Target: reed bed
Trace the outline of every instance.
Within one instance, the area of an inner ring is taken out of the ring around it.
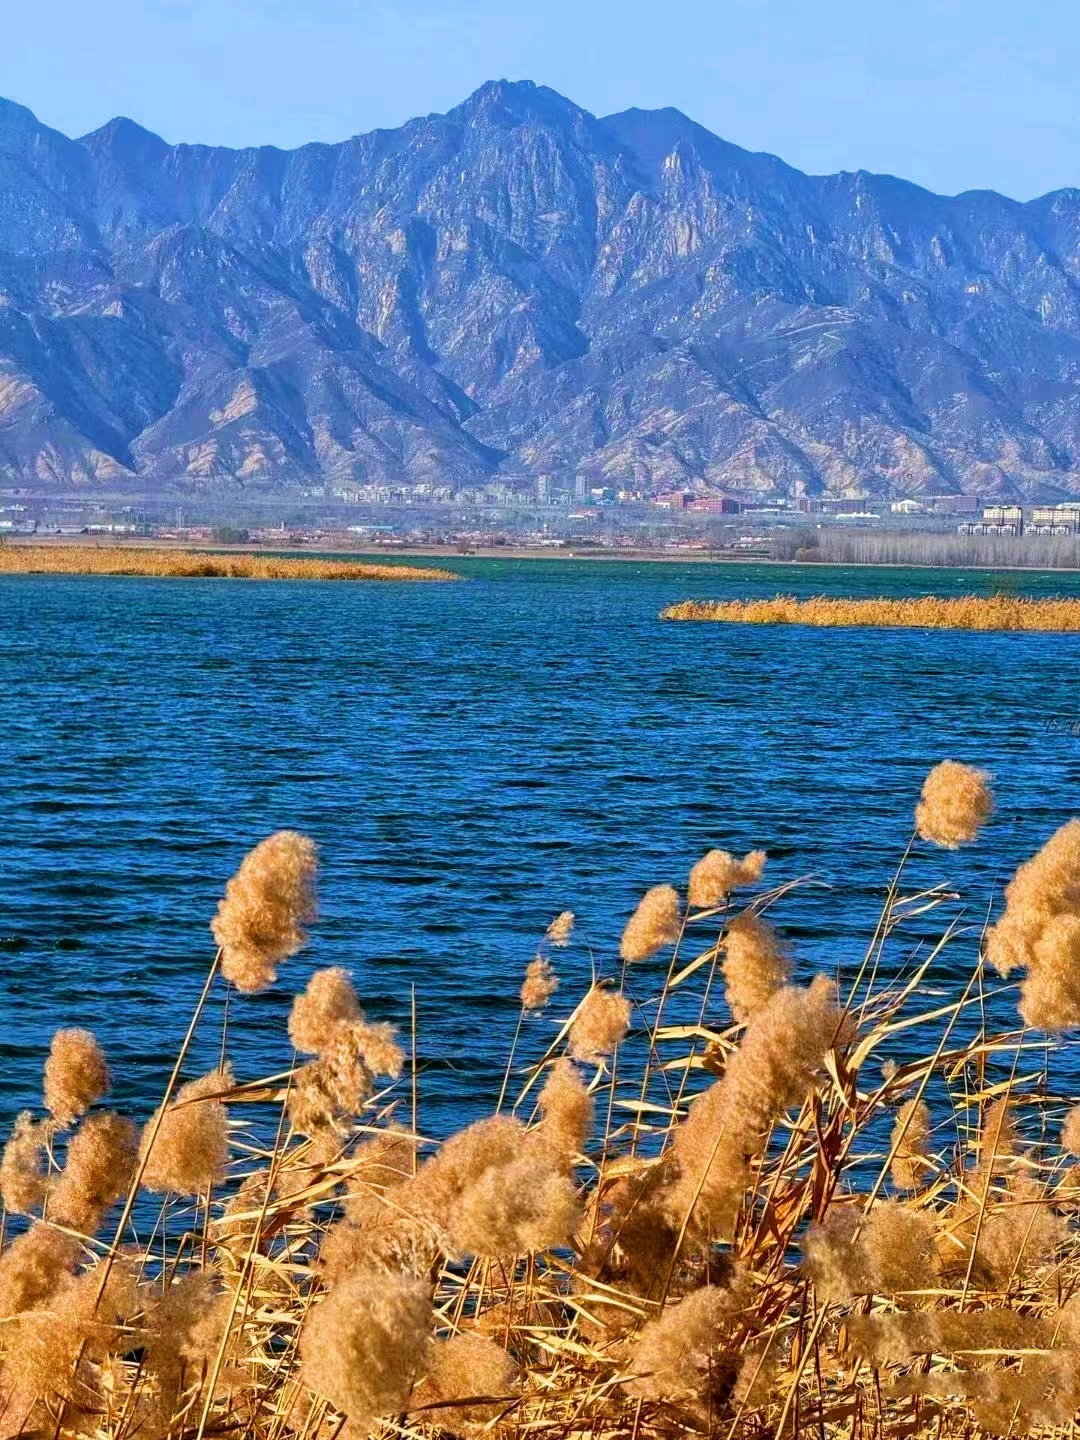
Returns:
[[[58,546],[20,545],[0,547],[0,574],[49,574],[276,580],[411,581],[450,581],[462,578],[454,572],[439,568],[352,561],[163,549],[72,545]]]
[[[887,1437],[1071,1433],[1080,1397],[1080,1110],[1055,1093],[1058,1037],[1080,1026],[1080,821],[1070,820],[1018,869],[992,927],[943,922],[950,887],[910,888],[906,876],[913,851],[975,843],[993,808],[988,776],[947,760],[927,775],[875,926],[854,974],[797,979],[780,923],[794,884],[767,884],[767,855],[712,851],[695,865],[685,889],[651,888],[583,995],[564,993],[567,947],[579,944],[569,911],[552,920],[522,978],[520,1015],[497,1110],[437,1145],[417,1132],[416,1040],[365,1014],[353,978],[341,968],[316,969],[293,1000],[287,1029],[297,1058],[285,1073],[241,1081],[227,1064],[190,1076],[190,1045],[215,989],[257,993],[282,984],[315,916],[315,845],[286,831],[259,843],[230,881],[211,925],[218,946],[164,1095],[142,1126],[108,1108],[109,1064],[93,1034],[60,1030],[44,1060],[41,1111],[19,1116],[0,1163],[7,1218],[0,1258],[0,1434],[51,1437],[302,1437],[514,1437]],[[227,1058],[230,1032],[210,1037]]]
[[[816,596],[802,601],[793,596],[778,595],[772,599],[740,601],[684,601],[666,608],[660,618],[681,621],[707,621],[750,624],[795,624],[826,627],[866,626],[895,628],[1070,632],[1080,631],[1080,599],[1058,598],[1034,599],[1008,595],[947,597],[931,596],[898,599],[885,597],[857,599]]]

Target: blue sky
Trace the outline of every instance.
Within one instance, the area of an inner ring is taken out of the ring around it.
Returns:
[[[748,148],[769,150],[810,172],[863,168],[892,172],[945,192],[988,186],[1024,199],[1080,180],[1080,6],[1060,0],[1023,5],[1010,0],[778,0],[531,0],[192,0],[34,0],[5,7],[0,72],[0,94],[27,104],[46,122],[75,135],[124,113],[173,140],[292,146],[310,139],[332,140],[456,104],[487,78],[527,78],[553,86],[595,113],[673,104],[721,135]]]

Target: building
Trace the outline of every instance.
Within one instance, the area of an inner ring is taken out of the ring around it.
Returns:
[[[736,515],[741,513],[742,505],[740,501],[726,496],[714,496],[693,499],[687,507],[691,512],[700,513]]]
[[[983,508],[981,521],[963,522],[957,526],[957,533],[971,535],[1004,536],[1021,536],[1024,532],[1024,519],[1022,507],[1015,505],[994,505]]]
[[[1013,533],[1022,534],[1024,520],[1022,507],[1018,505],[994,505],[985,507],[982,513],[982,523],[986,525],[1006,527],[1012,527]]]
[[[1069,502],[1052,506],[1035,507],[1032,511],[1030,527],[1031,533],[1058,535],[1080,534],[1080,502]]]
[[[976,521],[974,522],[961,522],[957,527],[957,533],[963,535],[998,536],[1020,536],[1023,532],[1022,525]]]
[[[977,515],[982,504],[979,495],[956,494],[931,497],[927,502],[935,513],[942,514],[966,514]]]

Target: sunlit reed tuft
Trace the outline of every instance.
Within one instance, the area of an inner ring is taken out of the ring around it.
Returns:
[[[77,1239],[38,1220],[29,1230],[13,1239],[0,1256],[0,1320],[19,1314],[47,1300],[56,1290],[64,1278],[74,1272],[80,1250]]]
[[[1020,866],[1005,890],[1006,910],[987,935],[986,950],[987,960],[1004,976],[1018,968],[1027,970],[1021,985],[1019,1009],[1026,1025],[1057,1033],[1080,1022],[1080,822],[1073,819],[1059,829],[1030,860]]]
[[[678,894],[671,885],[658,885],[647,891],[626,926],[621,941],[620,951],[622,959],[627,962],[638,962],[648,959],[660,949],[678,940],[681,928],[681,909]]]
[[[49,1203],[49,1217],[88,1235],[95,1234],[110,1206],[127,1194],[133,1175],[138,1149],[137,1130],[131,1119],[109,1112],[87,1116],[69,1143],[63,1171],[56,1184]]]
[[[915,813],[915,823],[918,834],[924,839],[945,848],[954,849],[974,841],[993,811],[993,800],[987,772],[950,760],[944,760],[934,767],[926,777]]]
[[[534,1011],[544,1008],[558,989],[559,980],[549,961],[543,955],[537,955],[526,967],[525,977],[520,992],[520,1000],[524,1011]]]
[[[711,1285],[699,1289],[668,1308],[645,1326],[631,1356],[634,1378],[626,1387],[631,1394],[647,1400],[663,1400],[687,1406],[698,1418],[708,1424],[725,1403],[734,1384],[738,1367],[737,1352],[732,1344],[737,1326],[738,1298],[725,1288]]]
[[[431,1289],[427,1282],[400,1275],[360,1276],[339,1282],[311,1312],[302,1335],[305,1382],[348,1418],[350,1435],[365,1436],[375,1421],[407,1410],[413,1386],[422,1377],[427,1365],[432,1317]]]
[[[832,1209],[825,1222],[811,1227],[806,1240],[804,1268],[821,1298],[831,1303],[848,1304],[860,1295],[883,1295],[895,1298],[898,1294],[931,1289],[937,1282],[936,1233],[932,1213],[895,1201],[881,1201],[866,1215],[853,1206]]]
[[[582,1217],[582,1209],[573,1180],[549,1156],[527,1152],[505,1164],[488,1167],[466,1186],[452,1215],[447,1230],[450,1252],[461,1256],[474,1255],[500,1260],[569,1245]]]
[[[852,1039],[851,1027],[838,1005],[835,983],[819,975],[808,988],[784,987],[751,1019],[741,1046],[732,1054],[723,1076],[693,1101],[687,1117],[675,1132],[672,1152],[679,1174],[668,1201],[672,1216],[682,1225],[691,1220],[725,1234],[750,1180],[745,1157],[760,1149],[779,1113],[800,1102],[829,1050]]]
[[[315,919],[316,848],[313,841],[295,831],[283,830],[269,836],[248,853],[228,885],[210,927],[222,953],[222,974],[243,992],[256,992],[268,988],[276,979],[278,966],[300,949],[307,939],[303,927]]]
[[[334,1042],[338,1025],[362,1020],[362,1013],[350,976],[344,968],[336,967],[317,971],[311,977],[304,992],[296,997],[293,1003],[288,1024],[289,1036],[298,1051],[309,1054],[317,1054]]]
[[[1062,1148],[1074,1157],[1080,1157],[1080,1104],[1070,1108],[1066,1115],[1062,1130],[1061,1139]]]
[[[745,1023],[766,1006],[771,998],[789,980],[790,964],[786,949],[772,925],[754,912],[748,911],[736,917],[728,924],[724,939],[724,959],[722,965],[727,1000],[734,1019],[740,1023]]]
[[[32,1114],[26,1110],[16,1117],[12,1133],[0,1158],[0,1198],[11,1213],[29,1214],[42,1206],[49,1191],[49,1178],[46,1166],[47,1147],[51,1132],[50,1124],[34,1121]]]
[[[400,1075],[405,1059],[392,1025],[365,1021],[344,970],[319,972],[294,1004],[290,1019],[290,1035],[297,1047],[318,1052],[316,1058],[297,1071],[288,1101],[289,1118],[300,1133],[312,1136],[326,1128],[340,1130],[351,1125],[374,1090],[378,1077],[394,1079]]]
[[[688,886],[688,903],[691,909],[710,909],[722,903],[736,889],[750,887],[760,882],[767,859],[766,852],[759,850],[752,851],[740,858],[724,850],[714,849],[701,858],[690,871]]]
[[[537,1134],[546,1148],[568,1167],[577,1156],[584,1151],[594,1121],[594,1104],[580,1073],[568,1060],[561,1059],[553,1065],[539,1094],[537,1104],[543,1118]]]
[[[221,1181],[226,1173],[229,1151],[227,1110],[222,1098],[232,1086],[232,1073],[227,1068],[216,1070],[182,1086],[161,1117],[157,1134],[153,1135],[157,1115],[147,1123],[143,1133],[141,1154],[146,1160],[142,1183],[150,1190],[192,1196],[199,1195]]]
[[[428,1372],[414,1399],[414,1407],[436,1407],[429,1418],[456,1434],[471,1434],[494,1421],[515,1397],[520,1388],[518,1367],[504,1349],[490,1338],[472,1333],[463,1333],[435,1342],[431,1350]]]
[[[622,993],[603,986],[594,986],[581,1002],[570,1028],[568,1037],[571,1054],[578,1060],[592,1061],[612,1053],[627,1034],[631,1013],[630,1002]]]
[[[44,1071],[44,1096],[46,1106],[60,1125],[70,1126],[93,1104],[102,1098],[110,1086],[110,1075],[103,1051],[90,1031],[75,1028],[60,1030],[54,1034]]]
[[[559,947],[565,947],[571,941],[575,923],[575,913],[571,910],[564,910],[553,919],[546,930],[546,938],[552,944]]]

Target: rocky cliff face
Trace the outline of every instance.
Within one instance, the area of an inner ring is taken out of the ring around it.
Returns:
[[[498,477],[523,484],[539,475],[656,490],[673,483],[743,492],[897,495],[967,491],[1038,498],[1080,493],[1080,191],[1067,190],[1025,205],[982,191],[945,199],[893,178],[860,173],[815,178],[723,142],[672,109],[595,118],[545,87],[490,83],[453,111],[347,141],[286,152],[170,145],[123,119],[75,142],[41,125],[26,109],[0,100],[0,486],[145,492],[434,481],[460,488]]]

